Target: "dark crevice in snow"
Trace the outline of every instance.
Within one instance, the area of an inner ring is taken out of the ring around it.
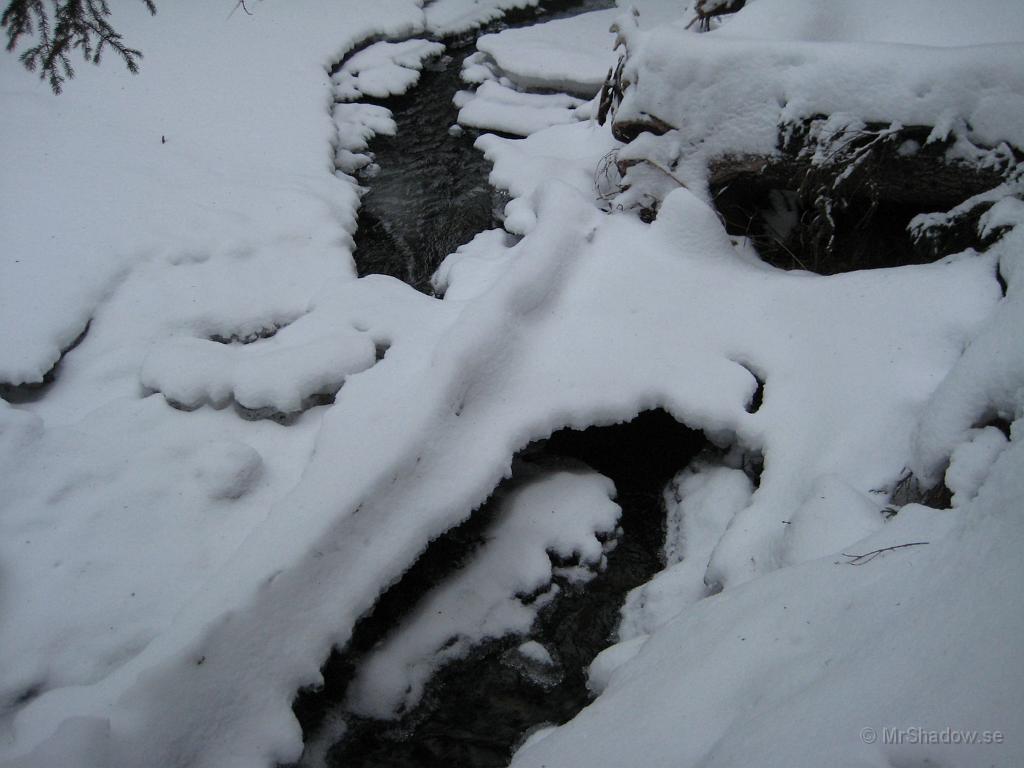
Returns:
[[[929,141],[932,127],[853,123],[837,127],[824,115],[781,128],[778,156],[722,158],[711,163],[710,192],[729,234],[748,237],[766,262],[783,269],[802,269],[824,274],[925,263],[973,247],[980,250],[992,241],[993,232],[980,237],[976,223],[991,202],[983,203],[951,219],[935,215],[1001,183],[1010,166],[986,167],[948,159],[946,155],[952,141]]]
[[[529,732],[545,724],[560,724],[572,718],[591,698],[586,685],[586,670],[596,654],[614,642],[620,608],[628,590],[646,582],[661,568],[665,533],[664,488],[674,475],[710,445],[704,435],[680,424],[662,409],[643,413],[628,423],[580,430],[563,429],[521,451],[513,465],[514,475],[536,471],[536,467],[584,463],[614,480],[622,513],[618,536],[606,546],[608,567],[584,585],[555,574],[561,593],[541,609],[529,634],[488,639],[470,650],[467,656],[443,666],[427,684],[421,702],[394,720],[377,720],[356,716],[344,708],[349,686],[368,653],[391,633],[437,585],[463,566],[479,548],[505,487],[516,482],[515,477],[499,486],[494,496],[464,523],[435,540],[401,580],[382,595],[369,615],[357,623],[347,648],[334,652],[322,670],[325,682],[322,688],[300,692],[293,706],[308,741],[322,737],[318,732],[344,722],[343,737],[326,752],[327,766],[446,766],[478,767],[507,765],[513,750]],[[517,649],[526,638],[541,643],[555,661],[551,666],[523,658]],[[552,558],[553,566],[564,567],[576,564],[571,558]],[[545,589],[525,597],[541,598]]]
[[[943,481],[932,487],[925,487],[914,473],[907,472],[896,484],[890,497],[890,507],[896,510],[907,504],[915,503],[939,509],[949,509],[952,505],[952,492]]]
[[[729,234],[748,238],[765,261],[780,268],[805,270],[823,274],[833,274],[861,269],[891,267],[929,262],[936,258],[935,254],[917,247],[908,230],[909,223],[919,214],[932,212],[933,208],[905,203],[880,203],[865,197],[848,198],[845,209],[833,212],[835,227],[831,246],[826,250],[815,245],[815,210],[798,200],[793,189],[765,186],[760,179],[735,179],[723,188],[711,189],[715,203]]]
[[[975,426],[976,429],[983,429],[989,427],[993,427],[999,430],[1007,440],[1011,439],[1012,418],[1007,415],[994,413],[988,415]]]
[[[997,263],[995,273],[996,279],[1003,297],[1007,297],[1008,283]]]
[[[18,693],[11,697],[6,701],[0,702],[0,721],[9,716],[17,712],[17,710],[46,692],[48,688],[44,680],[39,680],[26,686]]]
[[[760,409],[763,403],[765,386],[765,380],[762,376],[755,372],[749,364],[737,361],[751,376],[756,383],[755,389],[745,406],[745,410],[751,414],[757,413]]]
[[[41,382],[25,383],[16,385],[0,382],[0,398],[12,404],[20,404],[37,402],[45,396],[59,376],[59,369],[68,354],[78,347],[84,340],[89,330],[92,320],[90,319],[75,339],[67,347],[62,350],[58,359],[54,364],[44,375]]]
[[[225,403],[211,403],[206,400],[192,404],[184,403],[157,391],[151,390],[145,390],[142,396],[150,396],[156,394],[161,394],[169,405],[176,410],[188,413],[204,407],[212,407],[218,410],[222,409],[230,405],[238,416],[249,421],[268,420],[273,421],[283,426],[289,426],[295,423],[304,413],[318,407],[334,404],[340,386],[337,390],[311,394],[303,399],[298,410],[290,411],[284,411],[270,406],[255,408],[245,407],[233,399]]]
[[[227,334],[212,334],[207,338],[211,341],[227,345],[232,344],[240,344],[245,345],[271,338],[291,323],[281,323],[260,328],[250,332],[238,332]]]
[[[487,183],[491,165],[472,145],[481,132],[473,129],[448,130],[457,123],[458,110],[452,102],[455,93],[468,87],[460,78],[463,60],[474,52],[478,35],[576,14],[609,5],[601,0],[550,0],[535,7],[510,11],[503,20],[477,30],[441,40],[448,46],[443,58],[426,63],[417,85],[406,94],[385,99],[362,98],[362,102],[386,107],[391,111],[398,129],[395,136],[378,135],[369,143],[374,163],[356,174],[366,189],[358,214],[354,256],[359,275],[386,274],[397,278],[425,293],[432,294],[431,277],[444,258],[484,230],[500,225],[505,199]]]
[[[304,413],[314,408],[327,405],[331,405],[335,402],[336,392],[326,392],[312,395],[303,399],[301,406],[298,411],[285,412],[271,407],[255,408],[248,408],[235,402],[234,407],[236,413],[244,419],[252,421],[264,419],[273,421],[284,426],[288,426],[295,423]]]

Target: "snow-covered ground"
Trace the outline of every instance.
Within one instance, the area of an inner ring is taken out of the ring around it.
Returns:
[[[931,264],[822,276],[766,266],[746,239],[728,236],[707,197],[707,163],[727,153],[776,153],[779,128],[824,114],[848,126],[879,122],[932,127],[953,160],[1004,168],[1024,149],[1024,11],[1016,1],[753,0],[700,35],[685,3],[640,1],[638,17],[607,12],[484,37],[466,69],[461,121],[526,139],[482,135],[476,146],[493,162],[492,184],[510,193],[504,231],[485,232],[447,259],[436,278],[442,301],[385,277],[356,278],[351,252],[360,188],[350,173],[369,164],[368,138],[395,130],[386,110],[358,100],[413,88],[424,60],[441,52],[429,36],[467,29],[525,2],[306,0],[255,4],[252,15],[182,0],[149,17],[139,3],[114,3],[115,25],[145,55],[140,76],[85,65],[57,98],[7,55],[0,67],[0,321],[0,383],[39,383],[60,359],[53,384],[0,405],[0,766],[266,766],[298,759],[304,746],[290,703],[352,626],[440,533],[465,520],[510,472],[517,451],[560,428],[616,423],[658,406],[718,444],[764,457],[757,487],[742,470],[703,461],[682,470],[667,489],[666,569],[627,598],[619,638],[590,668],[596,700],[567,725],[537,733],[515,756],[514,766],[1024,766],[1023,456],[1019,420],[1024,410],[1024,212],[1019,174],[987,194],[978,229],[999,239],[982,254],[969,249]],[[511,492],[491,530],[493,542],[367,664],[353,694],[358,706],[380,714],[412,701],[449,640],[525,629],[533,614],[514,597],[551,581],[547,551],[576,553],[593,566],[618,515],[607,479],[579,472],[544,475]],[[616,62],[615,41],[628,51],[616,121],[658,119],[674,130],[621,145],[587,101]],[[882,512],[907,469],[926,486],[944,481],[953,495],[950,510],[911,504]],[[635,161],[626,189],[599,189],[598,170],[611,151]],[[630,207],[647,198],[658,200],[657,221],[644,224]],[[968,731],[999,733],[987,744],[940,744]],[[525,641],[520,654],[544,664],[544,646]],[[847,556],[910,544],[860,561]],[[330,73],[352,49],[376,41]]]

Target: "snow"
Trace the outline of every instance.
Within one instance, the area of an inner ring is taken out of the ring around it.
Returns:
[[[581,100],[562,94],[537,94],[521,93],[506,87],[495,81],[488,81],[481,84],[471,99],[460,109],[458,120],[461,125],[471,128],[495,130],[508,134],[525,137],[544,128],[560,124],[570,124],[577,121],[575,109],[583,104]]]
[[[587,686],[590,691],[596,695],[600,695],[607,687],[615,671],[624,664],[634,658],[650,637],[644,634],[610,646],[602,651],[594,660],[588,669]],[[530,743],[526,742],[521,749],[525,749]]]
[[[1024,347],[1016,331],[1024,320],[1024,272],[1022,250],[1024,243],[1024,206],[1015,201],[995,204],[978,223],[981,228],[997,225],[1014,227],[991,249],[999,260],[999,272],[1007,282],[1007,293],[983,329],[969,341],[955,367],[936,389],[917,429],[914,470],[923,479],[934,479],[944,472],[950,456],[957,446],[972,439],[977,429],[996,417],[1012,424],[1023,413],[1021,376],[1024,372]]]
[[[958,11],[937,12],[932,3],[920,0],[897,4],[838,1],[827,5],[785,0],[760,0],[704,35],[670,26],[631,30],[626,44],[633,50],[622,76],[635,86],[627,90],[615,119],[621,123],[655,117],[680,130],[664,139],[663,156],[646,146],[634,154],[678,165],[688,185],[700,190],[706,162],[724,154],[773,154],[776,150],[780,129],[818,115],[905,125],[946,126],[964,145],[950,149],[955,159],[971,153],[971,147],[996,147],[1005,142],[1021,147],[1024,135],[1024,52],[1016,42],[1024,38],[1018,4],[1001,0],[989,0],[971,8],[971,24],[963,24]]]
[[[1007,446],[1009,442],[1000,430],[994,427],[986,427],[976,431],[967,442],[961,443],[953,449],[945,475],[945,483],[952,493],[952,506],[961,506],[975,496],[987,478],[990,468],[998,456]]]
[[[538,5],[539,0],[435,0],[427,5],[424,12],[426,27],[438,35],[453,35],[474,29],[492,21],[502,18],[507,11],[533,8]]]
[[[543,666],[550,666],[555,663],[549,651],[541,644],[534,640],[530,640],[518,646],[516,651],[528,660]]]
[[[414,2],[387,0],[373,5],[306,0],[300,14],[272,6],[258,14],[210,19],[203,3],[185,2],[162,8],[157,18],[130,3],[117,11],[118,25],[145,54],[144,74],[128,79],[119,67],[80,67],[73,87],[58,100],[10,60],[2,73],[6,104],[0,124],[6,170],[0,186],[0,226],[7,242],[0,270],[0,321],[20,331],[0,339],[0,382],[38,381],[108,299],[143,270],[173,272],[171,266],[207,265],[187,304],[208,305],[198,294],[216,292],[209,273],[261,282],[262,286],[237,285],[217,302],[228,316],[246,306],[306,301],[313,284],[349,277],[345,245],[354,226],[355,189],[332,175],[330,144],[336,139],[327,112],[326,69],[360,40],[372,34],[404,35],[423,20]],[[211,88],[195,88],[195,79],[212,79]],[[59,215],[41,217],[41,211],[60,211]]]
[[[477,43],[478,50],[487,56],[496,71],[509,78],[520,88],[550,88],[590,97],[597,92],[616,59],[611,47],[614,37],[608,30],[621,11],[610,9],[481,36]]]
[[[474,144],[493,165],[489,178],[491,184],[510,193],[513,198],[505,209],[504,229],[516,234],[525,234],[534,226],[536,218],[528,196],[546,179],[553,177],[588,197],[593,195],[596,169],[600,159],[614,147],[614,142],[606,132],[591,124],[582,123],[575,125],[559,126],[531,135],[521,142],[484,133]]]
[[[420,70],[427,59],[441,55],[446,48],[443,44],[426,40],[411,39],[398,42],[381,41],[367,47],[347,58],[339,70],[332,78],[336,98],[340,101],[355,101],[364,96],[384,98],[405,93],[418,82]]]
[[[354,331],[295,344],[288,339],[294,327],[276,334],[270,340],[244,345],[225,345],[207,339],[175,338],[154,347],[143,363],[139,382],[149,390],[162,393],[169,403],[191,410],[206,404],[222,407],[232,399],[243,407],[254,410],[269,408],[282,413],[300,412],[307,398],[321,394],[334,395],[347,377],[370,368],[376,361],[376,346],[368,336]]]
[[[840,0],[824,5],[814,0],[756,0],[742,13],[731,16],[715,34],[719,37],[746,38],[768,38],[792,41],[888,43],[902,45],[941,47],[958,47],[1019,42],[1024,36],[1024,23],[1014,0],[983,0],[975,4],[968,15],[962,13],[963,7],[955,0],[912,0],[896,3],[879,0]]]
[[[855,552],[923,540],[927,545],[890,552],[863,566],[848,565],[844,558],[827,558],[780,571],[698,603],[649,639],[632,661],[620,666],[596,701],[569,723],[517,754],[513,767],[560,764],[568,755],[577,764],[617,767],[636,759],[637,745],[644,745],[645,765],[785,766],[817,764],[823,754],[838,764],[876,766],[899,764],[1017,765],[1023,752],[1016,738],[1024,679],[1017,663],[1022,619],[1015,587],[1022,575],[1019,559],[1011,554],[1021,539],[1020,516],[1008,513],[1024,493],[1019,468],[1024,456],[1016,443],[993,466],[994,481],[963,511],[941,513],[922,507],[906,506],[883,530],[860,543]],[[954,729],[1003,732],[1005,744],[958,746],[883,744],[883,728]],[[862,736],[872,727],[877,741]]]
[[[406,90],[438,46],[422,36],[476,25],[516,2],[306,0],[221,19],[196,1],[166,6],[154,20],[136,2],[116,6],[116,26],[147,55],[136,79],[111,64],[82,68],[58,99],[9,60],[2,69],[0,232],[1,382],[39,382],[88,325],[46,389],[0,403],[0,653],[0,766],[267,766],[299,759],[304,745],[290,705],[298,688],[319,683],[321,662],[435,538],[472,515],[513,472],[486,545],[426,602],[455,617],[453,624],[415,613],[375,653],[352,696],[382,715],[412,703],[454,635],[460,655],[479,639],[515,631],[521,662],[546,666],[551,653],[529,635],[535,609],[517,595],[552,583],[551,549],[597,568],[618,516],[609,480],[575,468],[524,475],[516,453],[559,428],[614,424],[660,406],[716,445],[668,486],[665,569],[628,597],[618,638],[589,668],[595,701],[567,724],[538,731],[520,748],[513,765],[739,766],[848,765],[1024,764],[1021,581],[1024,379],[1024,207],[1012,179],[990,194],[978,228],[998,242],[930,264],[825,276],[765,266],[745,240],[728,236],[703,194],[707,160],[723,152],[774,152],[780,124],[820,113],[950,130],[958,158],[1024,144],[1023,16],[1017,3],[986,0],[964,14],[953,3],[754,0],[707,35],[684,30],[684,9],[651,0],[626,32],[628,89],[616,119],[654,114],[680,129],[623,147],[565,96],[523,93],[530,87],[595,90],[610,61],[606,12],[482,40],[478,95],[463,105],[465,122],[528,134],[521,140],[482,135],[476,145],[494,164],[490,182],[510,194],[503,229],[484,232],[447,259],[435,278],[442,301],[380,275],[356,280],[350,252],[361,188],[348,173],[369,167],[368,139],[395,129],[386,109],[345,99]],[[632,197],[662,200],[653,225],[619,208],[599,170],[611,151],[679,166],[633,178]],[[1001,730],[1004,745],[892,745],[861,738],[865,727]],[[926,484],[945,479],[954,499],[948,511],[908,503],[889,520],[881,511],[908,467]],[[753,455],[765,460],[756,488],[741,460]],[[327,74],[346,53],[368,43],[333,79]],[[859,565],[849,556],[892,547]],[[747,411],[762,381],[763,403]]]

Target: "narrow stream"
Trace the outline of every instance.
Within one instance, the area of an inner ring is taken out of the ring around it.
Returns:
[[[469,87],[459,79],[464,59],[474,52],[478,35],[614,6],[613,0],[549,0],[540,6],[512,12],[504,20],[467,35],[442,40],[448,47],[443,57],[427,64],[416,87],[405,95],[381,100],[363,99],[390,108],[398,128],[395,137],[377,136],[370,144],[379,173],[360,182],[370,190],[363,197],[355,240],[355,259],[360,276],[375,273],[391,275],[430,294],[430,278],[443,259],[481,231],[498,225],[502,200],[488,184],[490,165],[472,145],[480,131],[448,130],[457,122],[458,110],[451,101],[456,92]]]
[[[562,593],[541,611],[528,637],[543,644],[558,662],[555,679],[542,679],[516,662],[515,649],[526,637],[512,636],[484,641],[465,658],[446,665],[430,680],[420,703],[397,720],[359,718],[345,710],[346,691],[362,661],[430,591],[469,559],[482,541],[482,535],[496,508],[488,502],[465,523],[436,540],[407,574],[383,595],[371,614],[359,622],[345,651],[334,653],[324,668],[325,687],[302,693],[293,706],[308,738],[331,720],[344,722],[343,736],[324,754],[326,766],[354,768],[495,768],[507,765],[516,747],[536,727],[566,723],[590,701],[586,673],[596,654],[614,642],[620,608],[628,591],[648,581],[661,567],[665,533],[662,491],[670,479],[710,444],[703,434],[679,424],[663,410],[647,411],[629,423],[583,430],[562,430],[524,450],[518,462],[541,464],[570,460],[582,462],[614,480],[622,513],[617,544],[608,555],[606,569],[582,586],[556,578]]]
[[[516,747],[536,728],[567,722],[590,701],[585,674],[596,654],[614,642],[620,608],[629,590],[649,580],[660,567],[665,534],[662,492],[669,479],[709,445],[704,435],[679,424],[663,410],[646,412],[627,424],[581,430],[561,430],[524,450],[513,465],[521,470],[566,461],[583,462],[614,481],[622,514],[614,548],[608,552],[606,568],[584,585],[557,575],[560,595],[541,609],[528,637],[541,643],[557,662],[557,674],[543,680],[516,662],[516,649],[526,637],[512,636],[487,640],[434,674],[418,704],[395,720],[361,718],[346,709],[347,690],[363,662],[435,588],[473,557],[495,517],[497,502],[488,502],[464,523],[433,542],[402,579],[381,596],[371,613],[359,621],[346,648],[335,650],[323,668],[325,683],[320,689],[301,691],[293,706],[310,748],[299,766],[493,768],[507,765]],[[483,230],[495,226],[498,198],[486,182],[490,166],[472,146],[477,132],[450,130],[458,116],[451,97],[464,86],[459,78],[463,60],[474,51],[477,34],[446,42],[446,56],[426,66],[418,86],[405,96],[375,102],[392,110],[398,128],[397,137],[378,137],[370,145],[380,172],[361,181],[370,188],[362,200],[355,252],[359,274],[387,273],[429,293],[430,277],[445,256]],[[480,33],[612,6],[610,0],[559,1],[521,12]],[[500,499],[505,484],[494,493]]]

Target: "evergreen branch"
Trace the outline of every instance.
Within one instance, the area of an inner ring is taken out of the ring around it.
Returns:
[[[0,25],[7,35],[6,50],[13,51],[22,38],[35,38],[35,43],[24,50],[18,58],[26,69],[32,72],[38,71],[41,79],[47,80],[54,93],[60,93],[66,80],[73,78],[75,73],[70,56],[76,50],[80,51],[86,62],[99,65],[105,49],[110,48],[119,55],[130,73],[137,74],[142,52],[124,43],[122,35],[114,29],[108,20],[111,13],[107,0],[10,0],[0,19]],[[155,0],[140,0],[152,16],[156,13]]]

